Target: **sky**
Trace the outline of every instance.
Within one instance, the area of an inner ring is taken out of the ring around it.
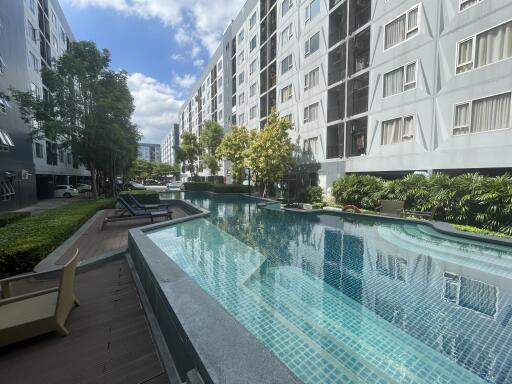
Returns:
[[[181,106],[209,58],[218,46],[222,33],[246,0],[59,0],[71,28],[77,40],[93,40],[100,49],[107,48],[111,52],[112,68],[128,70],[128,84],[134,99],[136,108],[133,119],[143,135],[142,142],[159,144],[170,130],[172,124],[178,122],[178,113]]]

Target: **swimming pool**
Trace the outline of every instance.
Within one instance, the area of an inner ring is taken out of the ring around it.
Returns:
[[[257,207],[258,200],[240,196],[223,196],[196,192],[185,195],[185,199],[210,211],[210,216],[148,231],[146,235],[204,290],[219,303],[283,362],[303,383],[512,383],[512,248],[444,235],[425,225],[386,221],[360,217],[353,219],[330,214],[301,214]]]

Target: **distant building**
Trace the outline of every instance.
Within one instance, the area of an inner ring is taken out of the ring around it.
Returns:
[[[52,59],[64,54],[74,37],[57,0],[32,0],[30,1],[12,1],[2,2],[0,9],[0,96],[0,161],[0,211],[16,209],[31,204],[38,198],[52,197],[56,184],[74,184],[80,182],[88,182],[90,173],[71,152],[58,149],[57,143],[44,139],[31,142],[28,138],[30,127],[22,121],[12,101],[8,101],[4,96],[9,94],[10,87],[20,90],[29,90],[40,97],[45,97],[46,87],[40,75],[41,68],[48,67]]]
[[[162,162],[168,164],[174,164],[176,161],[176,149],[179,145],[179,134],[180,130],[179,128],[179,124],[173,124],[173,126],[169,133],[165,137],[161,145],[162,158]]]
[[[138,159],[145,160],[150,162],[161,163],[161,148],[160,144],[139,143],[138,148]]]

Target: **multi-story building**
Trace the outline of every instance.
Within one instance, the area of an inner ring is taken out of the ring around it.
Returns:
[[[415,171],[443,171],[457,173],[472,170],[487,172],[503,172],[512,167],[511,93],[512,86],[512,3],[507,0],[305,0],[249,0],[224,33],[221,43],[180,111],[180,130],[199,133],[203,120],[214,119],[222,123],[228,132],[231,122],[260,130],[273,107],[293,122],[292,140],[302,149],[304,161],[311,164],[321,186],[327,189],[336,178],[348,173],[403,174]]]
[[[161,145],[161,157],[162,163],[171,164],[176,164],[176,149],[179,145],[179,135],[180,129],[179,124],[173,124],[172,128],[166,136],[163,141]]]
[[[0,92],[7,96],[11,87],[20,90],[29,90],[40,97],[46,97],[46,88],[42,81],[40,73],[41,68],[51,65],[51,60],[65,52],[74,37],[57,0],[24,0],[5,2],[0,9]],[[82,181],[86,181],[90,174],[80,162],[71,152],[59,149],[57,143],[49,140],[29,141],[30,128],[21,120],[14,102],[9,102],[2,98],[0,113],[0,127],[2,134],[0,157],[0,210],[10,210],[29,204],[36,198],[52,197],[55,184],[72,184]]]
[[[160,144],[138,143],[138,159],[144,160],[150,162],[161,163],[161,148]]]

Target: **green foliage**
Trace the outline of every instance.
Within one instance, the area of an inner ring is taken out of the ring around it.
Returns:
[[[415,211],[426,212],[434,211],[434,219],[459,224],[478,227],[512,236],[512,177],[507,174],[495,177],[484,176],[477,173],[470,173],[454,177],[439,173],[433,175],[429,178],[419,175],[410,175],[400,179],[388,181],[372,176],[362,175],[352,175],[336,180],[333,185],[333,193],[337,203],[346,204],[352,204],[363,208],[372,210],[379,205],[380,200],[385,199],[405,200],[406,209]]]
[[[7,225],[15,222],[23,218],[30,216],[30,212],[0,212],[0,227],[3,227]]]
[[[224,131],[222,127],[218,122],[211,120],[206,120],[204,124],[200,134],[199,141],[201,148],[209,154],[214,155],[218,147],[222,141],[224,135]]]
[[[512,236],[501,233],[488,230],[471,226],[464,225],[452,224],[453,227],[460,231],[467,232],[496,237],[503,238],[512,239]]]
[[[180,174],[180,168],[177,164],[172,165],[164,163],[157,163],[151,162],[141,159],[136,159],[132,164],[128,172],[131,178],[135,178],[141,180],[145,180],[149,178],[158,178],[165,177],[169,175],[173,175]]]
[[[321,187],[319,186],[308,186],[306,190],[306,202],[313,204],[314,203],[320,203],[322,200],[323,191]]]
[[[197,137],[194,133],[190,132],[184,132],[180,137],[180,146],[178,147],[177,154],[178,161],[185,164],[185,169],[195,176],[197,174],[196,163],[201,153],[201,148],[198,141]]]
[[[41,260],[47,256],[75,232],[98,210],[113,207],[113,199],[99,199],[73,202],[57,208],[33,214],[6,226],[0,229],[0,276],[6,274],[16,274],[30,271]]]
[[[214,184],[203,182],[187,182],[189,183],[184,183],[184,187],[186,191],[209,191],[217,193],[251,193],[251,187],[247,185],[233,184]]]
[[[159,194],[157,191],[149,190],[133,190],[131,191],[124,191],[119,194],[122,195],[132,194],[141,204],[158,204],[160,203]]]
[[[258,176],[265,186],[264,195],[268,184],[276,182],[283,178],[295,165],[294,151],[294,147],[289,137],[288,132],[293,127],[287,118],[280,117],[276,112],[272,112],[268,118],[267,123],[262,131],[258,132],[254,140],[251,141],[248,154],[248,163],[250,167]]]
[[[256,135],[256,131],[250,130],[243,126],[239,127],[234,125],[231,128],[231,132],[224,136],[215,153],[217,158],[226,160],[232,162],[231,173],[235,183],[241,183],[241,178],[242,170],[248,166],[247,159],[249,152],[249,148]]]
[[[220,168],[219,162],[217,158],[214,156],[209,154],[205,154],[203,158],[204,165],[209,169],[212,176],[214,176],[219,172]]]

